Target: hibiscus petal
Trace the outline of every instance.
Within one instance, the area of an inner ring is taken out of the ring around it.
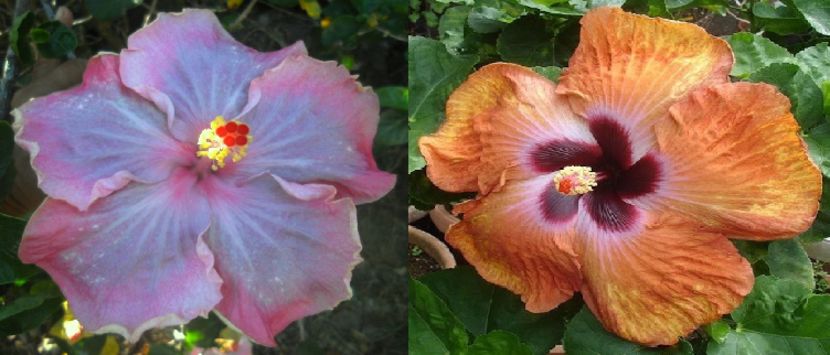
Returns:
[[[772,86],[764,84],[737,83],[719,85],[694,92],[671,108],[671,119],[654,126],[660,153],[665,159],[666,179],[651,202],[683,212],[712,228],[743,238],[762,240],[788,237],[803,232],[811,225],[816,215],[822,187],[821,173],[808,157],[805,145],[799,135],[799,126],[790,112],[789,100]]]
[[[507,183],[504,188],[481,199],[458,206],[455,212],[464,212],[464,217],[461,222],[450,227],[446,237],[450,244],[461,251],[464,256],[486,280],[504,287],[521,296],[530,312],[547,312],[570,298],[580,285],[579,267],[570,246],[573,233],[574,218],[552,220],[545,214],[550,213],[544,197],[549,196],[551,177],[547,175],[525,181]]]
[[[751,267],[724,235],[699,230],[696,223],[680,216],[665,215],[658,217],[640,233],[626,238],[617,238],[603,234],[582,233],[578,249],[584,280],[581,290],[584,300],[606,329],[628,340],[651,346],[676,344],[679,339],[703,324],[709,323],[734,310],[751,290],[753,283],[753,275]]]
[[[212,11],[197,9],[186,9],[176,14],[160,13],[155,21],[132,34],[128,39],[128,48],[122,52],[121,74],[126,85],[154,102],[167,113],[173,135],[182,141],[196,142],[200,132],[209,126],[210,121],[219,114],[229,119],[241,114],[246,101],[246,91],[251,81],[290,55],[306,53],[304,45],[300,42],[275,52],[262,53],[241,44],[225,31]]]
[[[578,150],[577,159],[596,157],[596,143],[589,131],[586,123],[572,113],[562,98],[554,94],[555,84],[527,68],[512,64],[498,63],[485,66],[470,76],[448,99],[446,111],[446,119],[438,131],[431,135],[423,137],[419,142],[420,149],[427,162],[427,175],[442,190],[457,192],[488,192],[506,180],[525,178],[559,165],[565,161],[539,162],[540,150],[545,150],[547,146],[556,146],[560,150]]]
[[[90,59],[84,77],[83,84],[75,88],[30,101],[14,111],[17,143],[30,152],[33,167],[38,175],[39,187],[53,198],[64,200],[83,211],[96,200],[120,189],[132,180],[154,183],[168,177],[175,166],[195,156],[193,149],[179,143],[168,134],[163,114],[149,102],[122,85],[118,74],[119,56],[104,54]]]
[[[618,8],[605,7],[590,11],[581,20],[582,27],[579,44],[560,80],[556,93],[567,94],[574,110],[584,117],[609,117],[623,124],[632,135],[634,162],[647,152],[653,139],[649,129],[652,122],[667,115],[668,106],[697,86],[727,82],[733,59],[729,46],[725,41],[707,34],[703,29],[695,25],[627,13]]]
[[[196,188],[195,177],[180,169],[169,180],[151,185],[135,183],[91,205],[88,211],[82,212],[62,201],[49,199],[36,211],[25,229],[19,252],[21,260],[27,263],[34,263],[46,270],[59,286],[70,303],[77,318],[89,329],[99,332],[118,332],[134,342],[146,329],[184,323],[200,315],[206,315],[220,300],[220,280],[213,268],[213,257],[200,236],[209,226],[208,205]]]
[[[358,203],[371,202],[385,195],[394,186],[394,175],[378,170],[373,157],[372,146],[379,119],[379,106],[377,97],[370,89],[360,86],[346,69],[333,62],[324,62],[305,56],[293,56],[251,83],[249,105],[252,109],[243,119],[250,127],[253,138],[247,156],[236,165],[240,174],[248,178],[268,171],[292,182],[305,183],[324,183],[336,186],[342,197],[351,197]]]
[[[357,230],[354,204],[348,199],[333,200],[336,190],[328,185],[311,184],[299,185],[265,174],[239,187],[219,181],[209,189],[214,221],[205,239],[216,257],[216,267],[224,282],[222,289],[223,298],[217,309],[229,322],[260,344],[275,346],[273,337],[291,322],[306,316],[330,309],[351,296],[349,284],[352,269],[360,261],[359,252],[361,248]]]

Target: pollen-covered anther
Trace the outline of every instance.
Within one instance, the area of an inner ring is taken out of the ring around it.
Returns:
[[[246,124],[235,121],[226,122],[222,116],[217,116],[210,124],[210,128],[207,128],[202,131],[198,139],[199,150],[197,152],[197,157],[206,157],[212,161],[211,169],[215,171],[226,166],[226,158],[230,157],[232,162],[239,162],[247,153],[248,144],[252,141],[252,136],[248,134],[250,130]]]
[[[557,191],[565,195],[579,195],[593,191],[593,188],[597,186],[597,173],[593,172],[590,167],[580,166],[567,166],[553,174],[554,185]]]

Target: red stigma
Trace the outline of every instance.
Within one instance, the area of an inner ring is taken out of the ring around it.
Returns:
[[[223,141],[226,146],[230,147],[234,145],[235,144],[235,140],[234,137],[230,136],[226,136]]]
[[[227,132],[232,133],[236,132],[238,125],[234,122],[230,122],[225,125]]]
[[[247,144],[247,137],[245,136],[237,136],[235,141],[236,145],[238,145],[243,146]]]
[[[224,137],[226,134],[227,136],[227,131],[225,127],[223,126],[219,127],[218,127],[215,132],[220,137]]]
[[[238,126],[237,133],[241,135],[247,135],[249,132],[249,127],[245,124],[239,124]]]

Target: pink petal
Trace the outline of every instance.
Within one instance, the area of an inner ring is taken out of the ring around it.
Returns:
[[[361,86],[347,70],[333,62],[324,62],[305,56],[292,56],[251,83],[248,106],[251,111],[241,120],[249,124],[253,136],[248,155],[237,164],[239,171],[245,176],[254,176],[268,171],[290,181],[302,183],[323,183],[336,186],[341,196],[354,198],[357,203],[370,202],[383,196],[394,186],[395,176],[378,170],[372,154],[372,143],[376,132],[379,116],[378,99],[371,89]]]
[[[275,52],[261,53],[241,44],[225,31],[213,13],[208,10],[187,9],[182,12],[173,14],[161,13],[154,22],[131,35],[128,40],[128,48],[122,52],[121,72],[125,84],[154,102],[168,114],[173,133],[179,140],[196,142],[199,132],[206,127],[215,116],[222,115],[229,119],[241,114],[246,101],[246,91],[251,80],[278,64],[288,55],[306,53],[304,45],[300,42]]]
[[[213,256],[201,236],[209,226],[209,206],[196,187],[196,177],[186,170],[178,170],[171,179],[152,185],[133,183],[122,190],[96,202],[85,213],[64,202],[49,198],[35,213],[26,228],[19,252],[21,260],[27,263],[34,263],[46,270],[58,284],[72,306],[76,316],[86,327],[97,332],[117,332],[134,341],[148,328],[181,324],[200,315],[205,315],[219,302],[221,281],[213,267]]]
[[[228,321],[258,343],[271,346],[275,345],[273,337],[290,323],[303,317],[330,309],[342,301],[351,297],[349,283],[352,269],[361,260],[358,253],[361,249],[357,228],[354,204],[348,199],[333,200],[336,190],[328,185],[299,185],[265,174],[239,187],[217,179],[211,180],[212,186],[208,191],[213,213],[213,223],[205,238],[216,259],[216,268],[223,280],[222,293],[223,297],[217,309]]]
[[[117,55],[103,54],[90,59],[84,77],[83,85],[31,101],[14,111],[17,143],[30,152],[33,166],[38,176],[40,188],[53,198],[64,200],[84,211],[92,202],[121,188],[131,180],[153,183],[160,181],[170,175],[174,166],[194,157],[193,149],[179,143],[168,135],[163,114],[150,103],[122,85],[117,71],[119,60]]]

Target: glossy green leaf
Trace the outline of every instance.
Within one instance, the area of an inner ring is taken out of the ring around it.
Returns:
[[[444,108],[447,99],[452,91],[465,80],[479,59],[474,55],[454,55],[449,53],[444,45],[440,42],[422,37],[410,37],[409,44],[409,60],[408,65],[410,96],[409,115],[409,173],[424,167],[424,162],[417,148],[417,141],[422,135],[429,134],[435,131],[444,118]]]
[[[142,4],[143,0],[84,0],[84,4],[87,9],[96,19],[105,21],[112,20],[125,15],[128,10]]]
[[[731,46],[735,57],[735,64],[732,69],[731,75],[741,78],[746,78],[756,71],[773,63],[796,63],[794,56],[784,48],[765,38],[759,35],[745,32],[739,32],[727,37],[727,40]]]
[[[27,11],[22,14],[14,18],[12,25],[9,31],[9,38],[10,46],[17,57],[23,65],[31,65],[34,61],[34,54],[29,43],[29,34],[34,24],[34,16],[31,12]]]
[[[798,281],[787,279],[781,279],[771,276],[762,275],[757,277],[752,292],[745,298],[743,303],[732,313],[732,317],[737,323],[737,329],[746,330],[769,334],[820,339],[830,338],[830,295],[814,295]]]
[[[564,339],[565,351],[569,354],[678,354],[692,355],[692,349],[689,343],[683,342],[671,347],[662,347],[652,348],[629,342],[606,331],[586,306],[568,323]]]
[[[813,223],[810,228],[799,236],[799,240],[805,243],[810,243],[817,242],[830,237],[830,180],[824,177],[823,182],[823,189],[820,204],[820,209]]]
[[[9,167],[13,165],[13,156],[12,156],[15,144],[14,141],[14,132],[8,122],[0,121],[0,176],[4,175]]]
[[[721,320],[719,320],[705,326],[704,328],[706,332],[712,340],[718,343],[724,343],[731,329],[728,324]]]
[[[511,333],[503,331],[497,330],[484,335],[477,337],[474,342],[464,354],[469,355],[531,355],[533,350],[523,343],[519,337]]]
[[[795,337],[781,336],[751,331],[740,331],[730,330],[723,343],[713,342],[709,342],[706,352],[707,355],[767,355],[771,354],[806,355],[828,354],[827,349],[830,349],[830,339],[814,339]]]
[[[469,332],[477,336],[501,330],[517,335],[531,348],[533,354],[546,354],[554,346],[561,343],[566,321],[577,312],[581,304],[578,299],[564,303],[550,312],[540,314],[527,312],[520,297],[503,288],[494,286],[481,278],[474,269],[468,266],[460,266],[454,269],[444,270],[425,275],[420,280],[443,299]]]
[[[518,0],[518,3],[528,8],[533,9],[545,14],[560,16],[571,16],[575,17],[582,16],[584,13],[569,6],[566,6],[568,2],[567,0],[546,1],[532,0]]]
[[[821,90],[813,81],[798,65],[789,63],[774,63],[757,70],[749,76],[748,80],[754,82],[766,82],[774,85],[789,98],[792,105],[791,110],[798,121],[803,130],[807,130],[825,121],[824,118],[823,95]]]
[[[407,133],[407,117],[405,111],[389,109],[385,109],[381,114],[375,141],[380,146],[390,146],[403,145],[407,143],[408,136]]]
[[[792,0],[792,2],[801,13],[810,25],[818,32],[825,35],[830,35],[830,1],[822,0]]]
[[[470,12],[468,16],[468,24],[473,31],[480,33],[492,33],[500,31],[505,25],[514,21],[526,13],[526,9],[513,1],[505,0],[477,0],[474,7]]]
[[[408,88],[401,86],[386,86],[375,89],[375,92],[378,96],[381,108],[391,108],[405,111],[408,110],[409,92]]]
[[[551,66],[543,67],[537,66],[532,68],[535,72],[544,76],[551,81],[558,82],[559,77],[563,69],[555,66]]]
[[[417,280],[410,279],[409,286],[408,334],[409,346],[409,354],[419,355],[448,354],[459,354],[466,350],[469,342],[469,338],[462,324],[455,316],[441,299],[426,286]]]
[[[465,38],[465,29],[468,16],[471,8],[468,6],[456,6],[447,9],[441,17],[439,21],[438,30],[441,41],[451,53],[458,54]]]
[[[765,260],[769,268],[771,275],[783,279],[790,279],[799,283],[808,290],[812,290],[815,286],[813,268],[810,260],[800,243],[795,239],[784,240],[776,241],[769,244],[769,250]]]
[[[19,259],[17,254],[19,245],[26,222],[20,219],[2,214],[0,214],[0,285],[25,282],[33,276],[42,273],[40,269],[32,265],[22,263]]]
[[[801,13],[794,7],[788,5],[786,1],[775,4],[764,1],[757,1],[753,3],[752,10],[754,17],[754,24],[766,31],[784,35],[794,34],[808,31],[810,26]]]
[[[804,141],[808,144],[808,152],[813,162],[817,164],[824,176],[830,177],[830,124],[822,124],[809,131],[807,135],[803,136]]]
[[[58,21],[51,21],[40,25],[33,29],[30,34],[32,41],[37,46],[39,54],[48,58],[61,58],[65,57],[70,53],[74,51],[78,44],[75,33],[69,27]]]
[[[731,241],[736,247],[739,251],[741,255],[745,258],[752,264],[766,257],[768,250],[767,243],[744,240],[738,240],[736,239]]]
[[[627,0],[623,7],[626,11],[646,14],[652,17],[659,17],[670,18],[672,17],[665,0]]]
[[[796,54],[799,64],[806,69],[806,73],[812,78],[816,85],[823,89],[826,98],[830,93],[829,91],[825,89],[825,83],[830,82],[830,48],[827,43],[819,43],[817,45],[807,48]]]
[[[509,62],[515,63],[527,66],[548,66],[553,64],[554,54],[554,33],[547,31],[548,27],[546,21],[538,17],[532,16],[526,16],[508,25],[500,34],[497,41],[497,49],[503,60]]]
[[[451,193],[443,191],[433,185],[426,175],[423,169],[410,173],[407,181],[409,192],[409,203],[419,209],[424,210],[431,210],[436,205],[457,202],[474,197],[471,193]]]
[[[0,335],[5,336],[21,333],[42,325],[46,321],[56,318],[62,311],[61,304],[63,300],[57,287],[51,280],[44,280],[32,286],[28,294],[16,298],[4,304],[0,309]]]

